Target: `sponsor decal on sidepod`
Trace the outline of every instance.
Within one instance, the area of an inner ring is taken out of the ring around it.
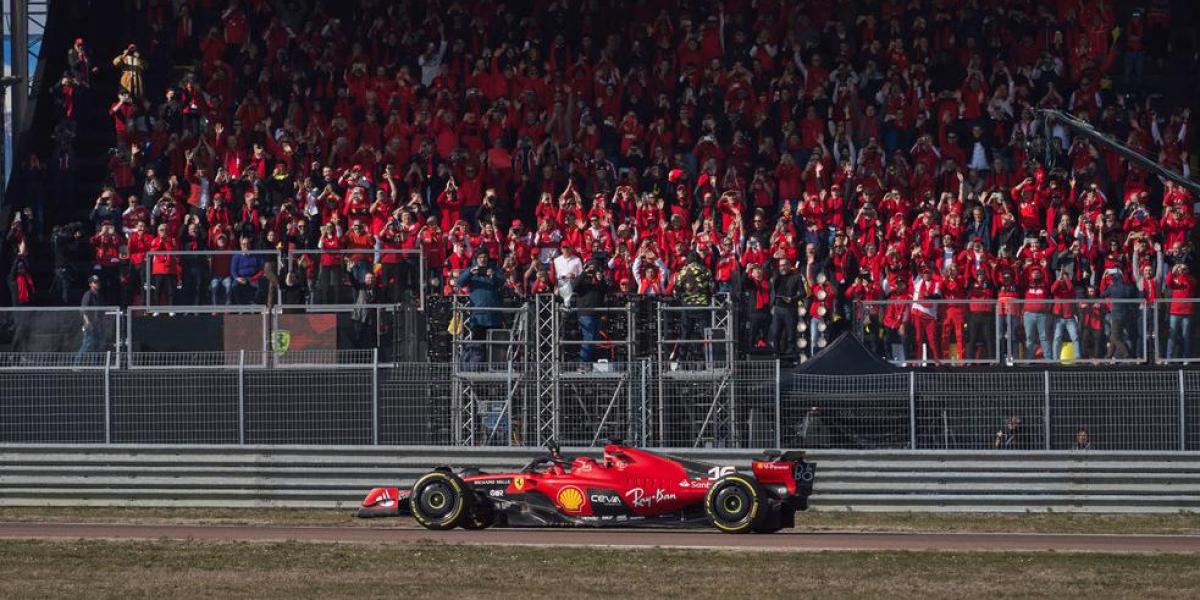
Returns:
[[[618,506],[622,503],[620,499],[617,495],[602,493],[594,493],[590,495],[590,501],[594,504],[598,504],[610,506]]]
[[[661,502],[676,500],[678,495],[668,492],[660,488],[656,490],[651,494],[647,494],[643,488],[637,487],[629,490],[625,494],[633,507],[648,507]]]
[[[566,512],[578,512],[584,504],[584,497],[583,493],[579,488],[572,486],[568,486],[561,489],[557,496],[558,502]]]

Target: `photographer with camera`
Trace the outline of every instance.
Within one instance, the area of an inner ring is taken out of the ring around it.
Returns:
[[[699,253],[692,251],[687,254],[686,261],[677,274],[673,289],[684,310],[680,311],[680,339],[685,340],[678,344],[674,358],[682,363],[696,359],[697,348],[704,348],[705,329],[712,326],[712,312],[706,308],[710,303],[714,288],[714,283],[712,274],[704,263]]]
[[[493,266],[487,253],[479,250],[474,256],[470,268],[462,271],[454,282],[457,288],[467,288],[471,307],[478,309],[498,308],[502,306],[501,290],[505,287],[505,281],[500,269]],[[466,323],[471,329],[472,339],[479,340],[486,339],[488,330],[503,326],[503,319],[499,313],[489,310],[472,310]],[[464,363],[482,363],[485,358],[484,347],[472,344],[463,349]]]
[[[768,333],[770,347],[779,355],[790,356],[796,355],[797,303],[804,292],[804,283],[799,273],[794,270],[792,261],[786,258],[778,258],[778,270],[770,279],[772,304],[771,309],[771,321]]]
[[[588,261],[579,277],[575,279],[574,288],[575,305],[578,309],[578,320],[581,340],[585,343],[580,346],[579,357],[581,368],[594,360],[595,345],[590,343],[596,340],[600,331],[601,319],[600,315],[592,309],[604,306],[611,287],[602,264],[594,259]]]

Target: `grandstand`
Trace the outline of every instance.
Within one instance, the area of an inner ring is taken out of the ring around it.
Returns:
[[[783,380],[845,334],[898,369],[1068,366],[1087,375],[1098,365],[1183,366],[1200,357],[1192,320],[1197,299],[1193,107],[1196,96],[1196,7],[1187,2],[861,2],[805,1],[647,2],[309,2],[151,0],[139,3],[50,3],[37,71],[4,198],[6,293],[0,311],[0,356],[6,369],[291,369],[309,376],[335,369],[422,369],[430,406],[452,400],[419,441],[535,443],[556,436],[587,444],[613,434],[670,445],[748,445],[783,438],[779,397],[790,393]],[[1184,391],[1180,383],[1178,444],[1184,446]],[[352,439],[380,440],[378,405],[371,430]],[[745,397],[773,410],[746,413]]]

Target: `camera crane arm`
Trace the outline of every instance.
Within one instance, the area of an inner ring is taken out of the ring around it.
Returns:
[[[1090,124],[1060,110],[1036,109],[1036,112],[1049,122],[1057,122],[1073,132],[1086,138],[1095,143],[1110,149],[1129,160],[1165,179],[1168,179],[1200,197],[1200,184],[1172,171],[1165,168],[1152,159],[1126,146],[1093,128]]]

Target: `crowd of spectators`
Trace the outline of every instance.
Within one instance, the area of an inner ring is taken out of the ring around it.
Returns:
[[[1029,357],[1070,339],[1080,355],[1117,355],[1137,345],[1136,335],[1101,298],[1188,298],[1196,296],[1192,234],[1196,223],[1193,195],[1041,115],[1041,109],[1065,110],[1174,171],[1188,175],[1193,133],[1186,99],[1158,93],[1158,82],[1191,75],[1165,59],[1168,50],[1194,46],[1193,31],[1171,23],[1170,2],[1152,1],[1132,12],[1109,0],[1039,2],[766,0],[566,2],[309,2],[148,0],[133,42],[118,57],[89,57],[83,39],[71,51],[70,86],[103,76],[119,81],[120,96],[105,101],[115,134],[108,185],[95,200],[90,220],[63,238],[86,243],[108,304],[153,303],[266,303],[408,302],[417,294],[456,295],[481,285],[509,298],[551,292],[595,306],[606,295],[661,296],[701,305],[720,292],[733,296],[746,319],[745,345],[789,354],[837,321],[856,320],[881,353],[901,361],[914,340],[936,360],[953,340],[961,357],[989,357],[996,316],[1014,318]],[[1191,303],[1170,307],[1172,352],[1189,352]],[[223,249],[211,257],[147,253]],[[1019,308],[994,310],[1005,298],[1025,301]],[[1078,298],[1097,302],[1077,306],[1043,302]],[[595,337],[598,322],[587,318],[580,330]],[[69,93],[61,104],[67,119],[76,111]],[[887,307],[855,302],[904,299]],[[949,307],[924,301],[963,300]]]

